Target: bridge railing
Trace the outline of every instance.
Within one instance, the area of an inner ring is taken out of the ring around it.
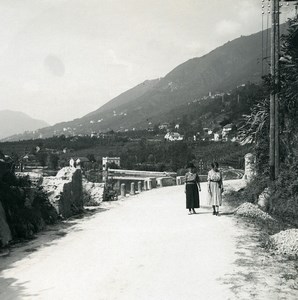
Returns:
[[[176,172],[165,172],[149,171],[135,170],[115,169],[108,169],[108,175],[111,176],[120,176],[139,177],[149,177],[147,178],[154,177],[158,178],[161,177],[172,177],[176,178],[177,174]]]

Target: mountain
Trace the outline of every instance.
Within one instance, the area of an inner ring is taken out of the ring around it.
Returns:
[[[214,94],[228,91],[247,82],[256,83],[260,82],[262,74],[262,32],[246,36],[242,36],[219,47],[207,54],[201,57],[191,59],[178,66],[170,72],[163,78],[146,81],[120,95],[101,107],[97,110],[82,117],[69,122],[58,123],[56,125],[39,130],[35,133],[26,133],[25,135],[12,137],[12,139],[21,139],[34,138],[39,136],[46,137],[63,134],[67,135],[88,134],[95,132],[114,130],[143,129],[148,128],[149,124],[157,124],[165,121],[165,116],[169,119],[173,110],[179,113],[180,107],[184,106],[206,96],[210,93]],[[264,66],[268,72],[268,65],[265,61]],[[270,53],[269,49],[265,49],[263,53]],[[285,25],[280,30],[285,32]],[[266,36],[268,32],[264,31],[263,35]]]
[[[22,132],[27,131],[31,131],[46,127],[49,125],[47,123],[41,120],[34,119],[27,115],[27,114],[17,111],[6,110],[2,110],[1,112],[0,110],[0,139],[5,138],[12,135],[24,133]]]

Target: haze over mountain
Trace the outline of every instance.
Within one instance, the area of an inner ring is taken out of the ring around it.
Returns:
[[[262,71],[262,32],[247,36],[242,36],[219,47],[207,54],[201,57],[191,59],[178,66],[170,72],[163,78],[152,80],[148,80],[129,90],[123,93],[95,111],[75,120],[56,124],[56,125],[39,130],[34,134],[29,134],[11,138],[24,139],[38,137],[38,136],[47,137],[63,134],[67,135],[88,134],[113,130],[147,129],[148,125],[164,122],[166,115],[168,120],[172,111],[184,105],[211,93],[222,92],[227,91],[244,83],[251,82],[256,83],[261,81]],[[285,25],[281,28],[284,32]],[[266,68],[266,61],[264,65]]]
[[[6,110],[2,110],[1,112],[0,110],[0,139],[3,138],[13,135],[22,133],[25,131],[31,131],[42,128],[47,126],[49,125],[45,121],[39,120],[34,119],[27,115],[27,114],[17,111]]]

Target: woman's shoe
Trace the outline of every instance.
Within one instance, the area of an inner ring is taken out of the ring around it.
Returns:
[[[216,215],[217,216],[219,216],[219,212],[217,210]]]
[[[217,212],[213,211],[213,215],[216,215],[216,213]]]
[[[193,210],[193,214],[196,214],[196,212],[197,211]]]

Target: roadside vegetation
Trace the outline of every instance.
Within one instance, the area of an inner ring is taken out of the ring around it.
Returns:
[[[289,31],[287,35],[283,37],[282,49],[280,62],[281,78],[281,86],[279,91],[280,121],[280,156],[281,160],[280,173],[274,181],[270,180],[269,175],[269,94],[273,86],[270,76],[264,77],[264,91],[267,91],[267,97],[254,104],[249,115],[246,116],[244,124],[240,131],[243,140],[250,141],[254,144],[253,151],[256,157],[256,177],[246,188],[236,192],[231,192],[225,195],[225,201],[230,207],[234,209],[242,205],[247,205],[247,208],[258,209],[257,206],[250,206],[243,203],[249,203],[257,205],[260,198],[264,200],[262,209],[268,214],[270,222],[263,218],[257,218],[256,213],[251,215],[244,213],[244,217],[254,224],[256,228],[261,229],[261,239],[264,245],[271,247],[274,243],[283,249],[284,253],[289,252],[289,246],[294,254],[293,258],[297,260],[298,250],[297,240],[298,232],[298,200],[298,162],[297,158],[298,150],[298,51],[298,21],[296,17],[295,19],[289,21]],[[279,233],[272,238],[269,236]]]

